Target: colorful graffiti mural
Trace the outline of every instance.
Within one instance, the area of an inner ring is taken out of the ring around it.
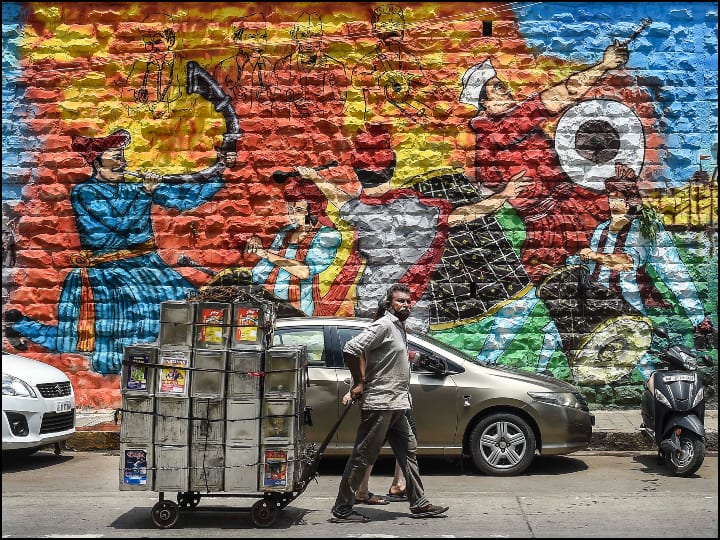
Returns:
[[[655,364],[653,328],[665,325],[673,338],[717,358],[717,7],[710,3],[617,4],[553,3],[209,3],[142,3],[3,3],[3,347],[56,365],[71,375],[82,407],[115,407],[119,402],[118,374],[124,345],[157,340],[160,303],[234,280],[259,285],[290,314],[371,316],[382,292],[393,281],[409,285],[414,303],[410,324],[488,362],[553,375],[579,384],[594,402],[620,405],[639,401],[639,388]],[[717,392],[716,368],[707,373],[710,394]]]

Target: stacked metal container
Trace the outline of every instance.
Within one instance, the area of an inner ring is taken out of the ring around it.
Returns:
[[[262,398],[262,377],[265,366],[265,352],[271,344],[275,315],[272,305],[266,306],[243,302],[233,303],[231,346],[228,355],[227,388],[226,458],[225,483],[227,491],[258,491],[259,467],[259,442]]]
[[[258,491],[291,491],[301,472],[298,466],[301,454],[299,442],[303,440],[304,410],[304,390],[307,384],[307,350],[304,346],[278,346],[267,349],[265,353],[265,371],[261,431],[261,443],[260,462],[262,466]]]
[[[138,345],[125,348],[121,379],[122,407],[123,413],[120,431],[120,449],[121,453],[120,476],[120,490],[149,490],[153,488],[154,477],[153,473],[154,461],[153,441],[154,437],[154,402],[156,366],[158,359],[158,349],[153,346]]]
[[[225,429],[225,385],[227,353],[231,328],[232,304],[225,302],[199,302],[196,307],[195,328],[195,344],[191,387],[192,405],[192,413],[190,465],[190,490],[203,492],[224,491],[225,449],[224,445]]]
[[[156,472],[154,486],[155,491],[175,491],[180,492],[189,490],[189,437],[190,401],[189,390],[193,372],[187,368],[192,367],[195,329],[196,304],[180,301],[168,301],[161,304],[159,349],[159,367],[157,371],[157,389],[155,403],[155,435],[154,444]]]
[[[164,302],[161,306],[160,336],[158,344],[126,346],[122,380],[123,410],[121,429],[122,460],[120,485],[123,490],[225,492],[292,491],[299,472],[296,461],[301,454],[307,373],[307,355],[305,346],[271,346],[275,319],[274,304],[267,302],[188,302]],[[145,463],[145,476],[139,476],[137,463]]]

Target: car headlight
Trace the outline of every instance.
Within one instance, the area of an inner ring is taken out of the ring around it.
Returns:
[[[37,396],[32,387],[22,380],[6,373],[2,373],[2,394],[12,396],[37,398]]]
[[[581,404],[572,392],[528,392],[528,395],[534,400],[544,403],[578,409],[582,408]]]

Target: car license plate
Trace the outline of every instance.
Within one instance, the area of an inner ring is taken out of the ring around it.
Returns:
[[[56,408],[56,412],[61,413],[59,412],[64,412],[71,411],[72,409],[72,403],[68,401],[63,401],[65,402],[61,402],[57,403]]]

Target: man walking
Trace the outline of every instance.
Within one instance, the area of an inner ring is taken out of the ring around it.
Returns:
[[[412,517],[429,517],[445,513],[449,507],[432,505],[425,497],[417,460],[417,443],[404,411],[410,407],[410,367],[404,322],[410,314],[411,293],[407,285],[395,284],[388,289],[384,300],[386,313],[354,338],[347,342],[343,350],[344,359],[353,376],[353,385],[350,391],[352,399],[361,401],[361,420],[353,451],[346,465],[332,512],[333,516],[331,521],[339,523],[349,522],[362,523],[369,522],[370,518],[354,511],[355,493],[361,483],[367,468],[375,462],[385,441],[389,443],[406,477],[406,489]]]

